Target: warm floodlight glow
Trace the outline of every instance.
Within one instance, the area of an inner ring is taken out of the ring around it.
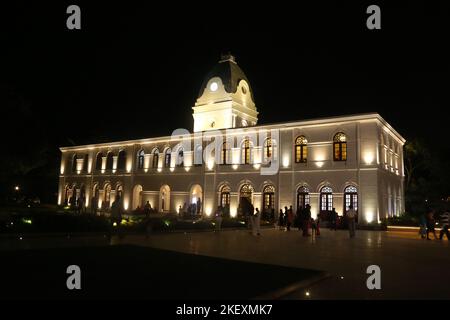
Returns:
[[[218,86],[217,82],[212,82],[210,86],[210,90],[214,92],[217,91],[218,87]]]
[[[232,165],[233,170],[237,170],[238,169],[238,165],[237,164],[233,164],[235,165]]]
[[[209,216],[207,217],[211,216],[212,210],[212,208],[211,207],[207,207],[205,210],[206,216]]]
[[[131,162],[129,163],[127,163],[127,165],[126,169],[127,173],[130,173],[132,168],[132,166]]]
[[[289,162],[289,157],[288,155],[284,155],[283,158],[283,167],[285,168],[289,166],[290,160]]]
[[[254,170],[255,168],[256,170],[260,169],[260,164],[254,164],[253,168],[254,166]]]
[[[160,167],[156,170],[159,172],[163,171],[162,170],[162,168]]]
[[[125,199],[123,204],[124,206],[124,210],[128,210],[129,206],[129,203],[127,199]]]
[[[14,190],[15,188],[15,191],[19,191],[20,189],[20,187],[19,186],[15,186]]]
[[[370,210],[367,210],[365,213],[365,215],[367,223],[372,223],[374,220],[374,212]]]
[[[237,215],[237,210],[236,206],[231,206],[230,209],[230,216],[231,218],[235,218]]]
[[[208,169],[211,170],[214,168],[214,160],[209,160],[207,164]]]
[[[373,153],[366,153],[365,157],[364,155],[364,160],[365,164],[370,165],[372,164],[374,160],[374,156]]]
[[[324,164],[324,162],[322,161],[317,161],[316,164],[317,167],[322,168]]]
[[[175,169],[175,167],[170,167],[170,172],[173,172]]]

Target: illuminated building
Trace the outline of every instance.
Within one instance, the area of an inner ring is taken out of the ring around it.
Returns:
[[[292,205],[294,209],[307,203],[311,205],[313,216],[322,211],[330,211],[333,207],[342,215],[350,203],[358,209],[360,224],[377,223],[384,217],[398,215],[404,211],[404,186],[403,147],[405,140],[377,113],[306,120],[264,125],[258,125],[258,115],[250,83],[232,56],[227,55],[219,62],[205,78],[193,109],[194,133],[179,129],[172,136],[61,148],[62,158],[60,172],[59,203],[70,202],[70,198],[84,196],[90,203],[108,209],[117,194],[122,194],[124,209],[135,209],[149,201],[153,208],[161,212],[177,212],[180,205],[201,202],[201,214],[210,215],[218,205],[229,205],[231,215],[236,216],[240,200],[247,197],[257,208],[273,208],[276,215],[280,208]]]

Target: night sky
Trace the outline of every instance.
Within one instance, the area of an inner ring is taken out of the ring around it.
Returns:
[[[124,2],[120,4],[79,1],[53,3],[15,1],[15,5],[3,6],[0,13],[1,38],[0,57],[0,103],[4,116],[1,130],[7,146],[19,154],[36,152],[36,145],[46,144],[45,156],[37,155],[34,161],[50,158],[45,168],[57,173],[58,146],[170,135],[175,128],[193,129],[192,108],[204,76],[218,61],[221,53],[231,52],[251,82],[259,115],[259,124],[377,111],[407,139],[422,137],[434,152],[445,156],[450,154],[448,139],[449,75],[450,63],[449,8],[438,2],[399,3],[394,7],[375,2],[356,4],[351,1],[319,2],[313,7],[300,2],[271,4],[235,2],[186,2],[182,5],[171,1],[163,5]],[[69,4],[80,5],[82,13],[82,30],[66,29],[66,9]],[[366,9],[369,4],[378,4],[381,8],[382,30],[366,29]]]

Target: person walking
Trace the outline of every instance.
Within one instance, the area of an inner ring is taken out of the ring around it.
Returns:
[[[292,225],[294,217],[293,216],[293,212],[292,207],[291,205],[289,209],[288,210],[286,206],[287,212],[287,231],[290,231],[290,229]]]
[[[259,236],[260,236],[260,225],[261,213],[260,213],[258,208],[256,208],[255,211],[255,213],[253,217],[254,233],[252,234]]]
[[[288,225],[288,209],[286,205],[284,208],[283,218],[284,216],[284,227],[285,225],[287,229]]]
[[[347,212],[347,214],[348,227],[350,238],[351,238],[355,237],[356,221],[356,211],[353,209],[353,205],[350,204],[349,209]]]
[[[220,206],[218,206],[216,211],[215,216],[216,223],[215,228],[217,232],[221,231],[222,218],[223,212],[222,207]]]
[[[320,230],[321,216],[322,215],[318,214],[316,220],[315,219],[316,227],[316,235],[319,236],[320,236]]]
[[[279,214],[278,220],[279,230],[283,230],[284,222],[284,215],[282,209],[280,209]]]
[[[423,240],[424,239],[426,238],[427,223],[427,220],[425,214],[421,214],[419,224],[419,234]]]
[[[445,212],[441,214],[440,219],[442,226],[442,230],[441,228],[439,239],[442,240],[445,233],[447,240],[450,240],[449,237],[449,232],[448,227],[449,229],[449,213],[450,212],[446,211]]]
[[[433,233],[435,241],[437,238],[435,228],[435,224],[434,211],[432,210],[430,210],[427,215],[427,229],[426,234],[427,240],[431,240],[429,237],[429,232]]]
[[[114,228],[117,228],[117,232],[121,237],[121,228],[120,226],[122,218],[122,210],[121,205],[120,196],[117,196],[114,202],[112,203],[111,208],[111,230],[110,237],[114,232]]]
[[[307,204],[304,210],[303,215],[303,236],[310,236],[309,231],[311,216],[311,206],[308,204]]]
[[[302,231],[303,215],[303,207],[301,206],[299,207],[298,207],[296,212],[296,216],[295,221],[296,219],[296,225],[299,231]]]
[[[150,201],[147,201],[144,207],[144,214],[146,218],[149,218],[151,207],[151,206],[149,202]]]
[[[336,231],[337,229],[337,224],[338,214],[335,209],[336,208],[332,208],[332,210],[330,214],[330,230],[332,230]]]

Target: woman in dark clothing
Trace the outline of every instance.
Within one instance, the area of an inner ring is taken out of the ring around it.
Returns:
[[[280,230],[282,230],[284,225],[284,215],[282,209],[280,209],[279,214],[279,223],[278,223]]]
[[[432,232],[436,241],[437,237],[435,229],[435,226],[434,211],[431,210],[427,215],[427,240],[431,240],[429,237],[429,233]]]
[[[309,227],[311,216],[310,206],[309,204],[305,207],[303,217],[303,236],[309,236]]]

